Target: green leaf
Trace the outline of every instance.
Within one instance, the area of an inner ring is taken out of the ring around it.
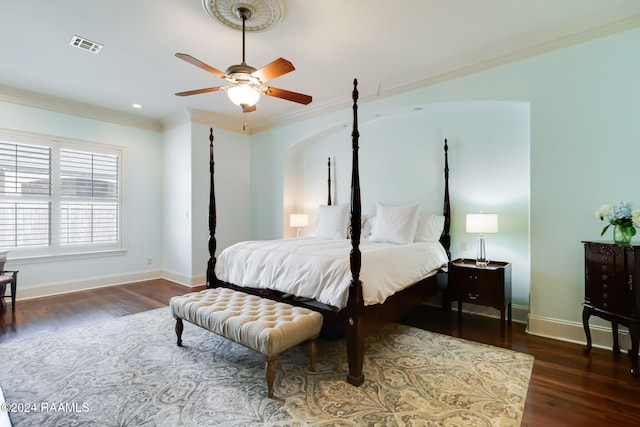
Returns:
[[[602,230],[601,235],[602,237],[607,231],[611,224],[606,225]]]

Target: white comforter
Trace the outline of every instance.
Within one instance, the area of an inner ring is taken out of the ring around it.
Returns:
[[[216,275],[221,280],[241,286],[273,289],[301,297],[311,298],[327,304],[341,308],[346,306],[351,278],[349,255],[351,248],[350,240],[323,240],[311,238],[241,242],[224,249],[217,258]],[[439,242],[423,242],[401,245],[386,243],[376,243],[363,240],[360,245],[362,264],[360,278],[363,284],[364,305],[381,304],[394,293],[424,278],[436,274],[439,268],[448,262],[446,252]]]

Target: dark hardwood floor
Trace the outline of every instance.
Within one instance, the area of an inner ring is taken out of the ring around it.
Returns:
[[[535,360],[522,422],[522,426],[640,426],[640,379],[632,377],[629,372],[630,362],[626,355],[614,356],[611,351],[594,348],[589,356],[582,355],[582,346],[526,334],[524,325],[515,323],[508,329],[505,338],[500,337],[499,320],[465,314],[460,323],[455,312],[449,314],[436,307],[421,306],[402,318],[400,322],[428,330],[531,354]],[[100,321],[166,306],[172,296],[190,292],[189,288],[164,280],[148,281],[28,300],[18,301],[15,314],[9,309],[0,316],[0,343]]]

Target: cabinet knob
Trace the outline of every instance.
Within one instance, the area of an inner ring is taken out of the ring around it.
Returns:
[[[601,267],[602,271],[607,271],[608,268],[607,265],[602,265]]]
[[[603,293],[603,299],[608,299],[608,294],[607,293]]]
[[[605,274],[602,275],[602,280],[605,281],[608,279],[608,276]]]
[[[603,308],[608,308],[608,304],[606,302],[604,303],[603,304]]]
[[[602,262],[607,262],[608,260],[608,256],[604,255],[603,255],[601,259],[602,259]]]
[[[476,300],[479,296],[479,294],[473,294],[469,293],[468,295],[469,299],[474,300]]]
[[[605,282],[602,286],[602,289],[607,290],[608,288],[608,286]]]

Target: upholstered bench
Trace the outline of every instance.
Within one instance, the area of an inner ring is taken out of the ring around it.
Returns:
[[[322,325],[322,315],[314,311],[225,288],[215,288],[173,297],[170,302],[171,311],[176,321],[177,346],[182,346],[183,319],[187,321],[263,354],[266,359],[266,378],[269,397],[273,397],[273,386],[276,374],[276,359],[280,353],[305,341],[310,340],[309,351],[310,370],[314,370],[316,351],[316,341]]]

